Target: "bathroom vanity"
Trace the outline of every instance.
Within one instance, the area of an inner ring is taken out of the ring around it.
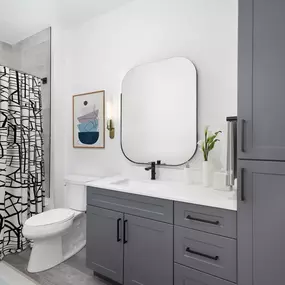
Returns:
[[[201,285],[228,285],[236,283],[237,277],[236,208],[235,192],[220,192],[198,186],[187,186],[179,183],[139,182],[124,180],[118,182],[104,181],[89,182],[87,190],[87,266],[95,272],[121,284],[168,285],[182,285],[186,284]]]

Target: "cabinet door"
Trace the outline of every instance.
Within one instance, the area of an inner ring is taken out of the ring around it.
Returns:
[[[239,198],[238,205],[238,285],[285,285],[285,280],[284,266],[285,264],[285,208],[284,204],[285,200],[285,162],[239,161],[239,189],[238,194]]]
[[[238,146],[239,150],[238,154],[239,158],[250,159],[277,160],[285,160],[285,134],[284,129],[285,113],[284,109],[285,103],[285,35],[284,31],[285,21],[285,1],[277,0],[239,0],[239,60],[238,64],[239,68],[238,77],[238,121],[239,137]]]
[[[173,285],[173,227],[172,225],[143,218],[137,217],[130,215],[125,215],[125,228],[124,263],[124,285],[159,285],[157,284],[169,285]]]
[[[123,282],[123,247],[122,236],[123,214],[118,212],[113,211],[90,206],[88,206],[87,211],[87,266],[94,271],[122,284]]]

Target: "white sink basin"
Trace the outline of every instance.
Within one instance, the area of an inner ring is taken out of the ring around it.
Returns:
[[[116,182],[112,182],[109,184],[118,185],[128,185],[130,181],[129,179],[121,179],[123,180],[114,181]]]
[[[143,189],[144,191],[151,190],[149,191],[160,190],[166,187],[166,183],[165,182],[150,180],[138,180],[124,179],[120,179],[120,180],[109,183],[118,187],[122,187],[132,189],[137,189],[135,190]]]

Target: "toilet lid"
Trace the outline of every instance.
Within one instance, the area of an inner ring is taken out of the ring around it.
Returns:
[[[30,218],[26,221],[25,225],[30,226],[41,226],[54,224],[64,222],[69,220],[73,218],[74,216],[74,211],[73,211],[69,209],[52,209],[34,216]]]

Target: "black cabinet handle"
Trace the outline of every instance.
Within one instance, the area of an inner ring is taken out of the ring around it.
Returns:
[[[124,223],[124,234],[123,232],[124,236],[124,241],[123,241],[125,245],[128,241],[127,238],[127,226],[128,220],[125,220]]]
[[[195,218],[190,215],[189,214],[186,218],[186,219],[200,222],[205,223],[211,224],[214,225],[218,225],[221,223],[218,221],[211,221],[198,218]]]
[[[245,200],[244,185],[244,168],[240,168],[240,197],[242,198],[240,198],[243,203]]]
[[[118,219],[117,220],[117,242],[120,242],[121,240],[120,234],[120,230],[121,220],[123,219],[120,218]]]
[[[193,254],[198,255],[209,259],[216,260],[216,262],[219,258],[219,256],[213,256],[202,253],[192,250],[188,247],[186,249],[187,252]]]
[[[240,130],[240,141],[241,139],[240,144],[240,146],[241,152],[245,152],[244,143],[244,138],[245,140],[244,135],[244,133],[245,129],[244,131],[245,124],[245,120],[243,119],[241,119],[240,128],[241,132]]]

